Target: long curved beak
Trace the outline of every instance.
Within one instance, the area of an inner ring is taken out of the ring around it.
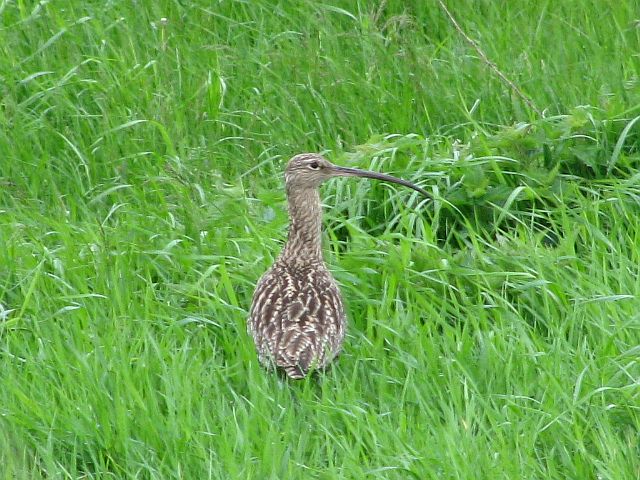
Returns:
[[[416,185],[408,181],[385,174],[371,171],[333,165],[332,168],[332,173],[337,176],[353,176],[380,180],[405,186],[411,188],[428,197],[430,197],[430,195],[427,191]]]

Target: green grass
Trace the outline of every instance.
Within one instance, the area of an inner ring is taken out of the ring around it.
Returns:
[[[261,478],[630,479],[640,477],[640,225],[640,32],[635,2],[470,1],[447,2],[463,28],[546,116],[541,119],[497,79],[450,23],[436,2],[331,2],[291,1],[25,2],[0,1],[0,477],[22,479],[87,478]],[[420,203],[412,192],[363,181],[335,181],[325,186],[327,259],[340,284],[348,306],[349,334],[343,355],[328,372],[301,382],[287,382],[260,368],[244,324],[254,284],[281,249],[287,222],[281,173],[288,156],[303,151],[324,151],[335,162],[384,171],[417,181],[434,193],[433,201]]]

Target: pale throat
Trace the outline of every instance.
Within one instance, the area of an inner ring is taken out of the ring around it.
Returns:
[[[288,188],[287,193],[288,206],[290,221],[288,238],[282,253],[281,257],[289,261],[301,264],[323,262],[321,244],[322,218],[322,208],[318,188]]]

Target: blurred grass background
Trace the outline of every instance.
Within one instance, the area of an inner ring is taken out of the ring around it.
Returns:
[[[466,1],[446,2],[462,28],[545,115],[538,116],[498,79],[455,28],[437,2],[183,1],[124,2],[0,0],[0,468],[3,478],[576,478],[623,479],[640,477],[639,411],[640,399],[640,149],[640,10],[637,2]],[[416,181],[433,192],[433,202],[420,203],[411,193],[374,183],[338,181],[325,185],[327,260],[341,284],[350,316],[350,336],[339,362],[319,379],[287,384],[259,368],[244,322],[255,282],[280,251],[287,225],[281,174],[288,157],[302,151],[321,151],[338,163],[384,171]]]

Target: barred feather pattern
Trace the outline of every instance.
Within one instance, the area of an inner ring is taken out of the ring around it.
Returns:
[[[327,161],[315,154],[302,154],[292,158],[287,167],[285,176],[290,222],[288,238],[283,250],[274,264],[259,280],[254,294],[247,325],[248,332],[253,337],[260,361],[263,365],[281,367],[289,377],[298,379],[305,377],[311,368],[323,368],[340,353],[345,333],[345,314],[341,295],[337,284],[324,263],[321,245],[322,209],[318,188],[321,181],[329,177],[321,171],[309,169],[310,163]]]
[[[263,365],[281,367],[289,377],[297,379],[304,377],[311,368],[323,368],[339,354],[345,334],[345,314],[339,288],[322,261],[305,264],[291,264],[280,259],[259,281],[254,294],[248,325],[248,331],[254,340],[260,361]]]
[[[333,165],[321,155],[313,153],[301,153],[290,159],[285,170],[285,181],[290,221],[289,235],[283,250],[275,263],[259,281],[255,291],[247,325],[249,334],[253,337],[261,364],[280,366],[291,378],[303,378],[311,368],[323,368],[340,352],[345,333],[345,315],[339,288],[323,262],[321,247],[322,208],[318,188],[324,181],[337,176],[370,178],[407,186],[427,196],[428,192],[413,183],[385,174]]]

